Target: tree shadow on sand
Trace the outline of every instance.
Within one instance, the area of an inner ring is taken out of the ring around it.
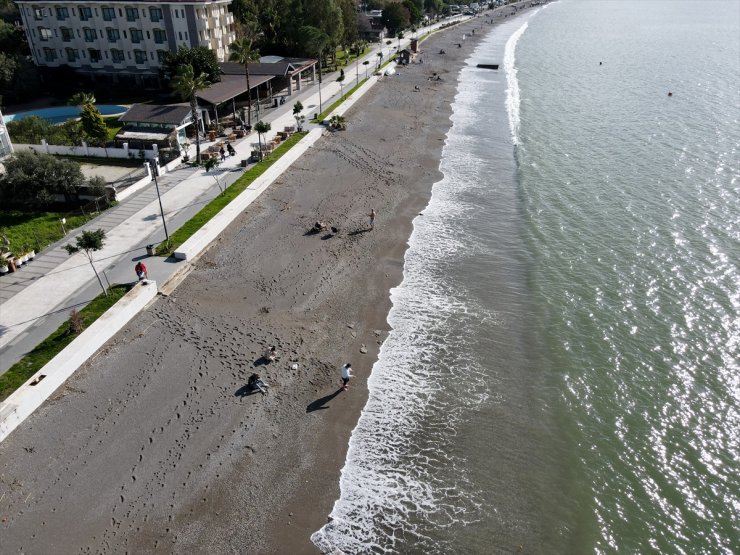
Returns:
[[[327,409],[331,407],[325,406],[324,405],[333,399],[343,391],[341,387],[339,389],[332,393],[328,395],[314,401],[309,404],[306,408],[306,412],[309,413],[313,412],[317,410]]]

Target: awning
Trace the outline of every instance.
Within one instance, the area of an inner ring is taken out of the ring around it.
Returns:
[[[144,140],[163,141],[167,139],[171,133],[159,133],[147,132],[125,131],[121,131],[115,136],[116,140],[124,140],[129,139],[140,140]]]
[[[197,92],[195,96],[213,105],[218,105],[247,92],[247,84],[245,75],[222,75],[222,80],[209,86],[208,88]],[[250,75],[250,84],[252,89],[270,80],[274,77],[270,75]]]

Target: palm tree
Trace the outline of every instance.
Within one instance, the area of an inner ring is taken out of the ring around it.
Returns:
[[[247,90],[248,98],[248,126],[251,126],[252,111],[251,104],[251,90],[249,68],[249,63],[254,62],[259,60],[259,51],[252,48],[253,42],[252,38],[244,37],[246,38],[238,39],[229,45],[230,52],[229,60],[244,65],[248,91]]]
[[[182,66],[179,72],[171,81],[171,86],[175,92],[184,100],[189,100],[192,117],[195,126],[196,148],[196,163],[200,164],[201,160],[200,145],[200,129],[197,105],[197,92],[207,88],[210,84],[206,73],[202,73],[198,76],[195,76],[193,67],[190,63]]]
[[[69,104],[77,106],[81,108],[87,105],[93,105],[97,102],[94,93],[78,92],[69,99]]]

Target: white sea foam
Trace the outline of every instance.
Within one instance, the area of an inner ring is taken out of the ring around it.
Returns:
[[[491,153],[486,136],[489,119],[480,109],[491,103],[490,90],[485,81],[498,76],[470,68],[464,70],[453,107],[452,126],[445,143],[440,168],[445,177],[433,187],[432,199],[421,217],[416,217],[405,260],[403,282],[390,293],[393,306],[388,318],[392,331],[384,343],[368,383],[369,399],[352,434],[340,482],[341,494],[332,511],[331,521],[310,538],[322,551],[336,553],[396,553],[408,550],[442,553],[451,552],[446,530],[480,520],[483,516],[479,491],[468,477],[462,455],[451,448],[460,426],[500,389],[496,378],[475,355],[475,343],[488,326],[500,325],[502,317],[476,300],[464,280],[455,279],[449,269],[484,252],[482,239],[466,231],[466,225],[481,208],[475,205],[475,195],[491,185],[477,170]]]
[[[519,145],[520,105],[520,90],[517,75],[517,69],[515,63],[515,56],[516,46],[519,39],[529,26],[526,22],[507,40],[504,57],[504,65],[508,86],[506,98],[506,105],[508,114],[512,140],[515,145]]]

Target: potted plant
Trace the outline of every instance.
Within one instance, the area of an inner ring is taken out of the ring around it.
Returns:
[[[24,245],[23,248],[23,253],[24,251],[26,258],[27,256],[27,261],[32,261],[35,257],[35,250],[28,245]]]
[[[4,259],[1,261],[0,262],[0,275],[3,275],[9,272],[9,268],[7,264]]]

